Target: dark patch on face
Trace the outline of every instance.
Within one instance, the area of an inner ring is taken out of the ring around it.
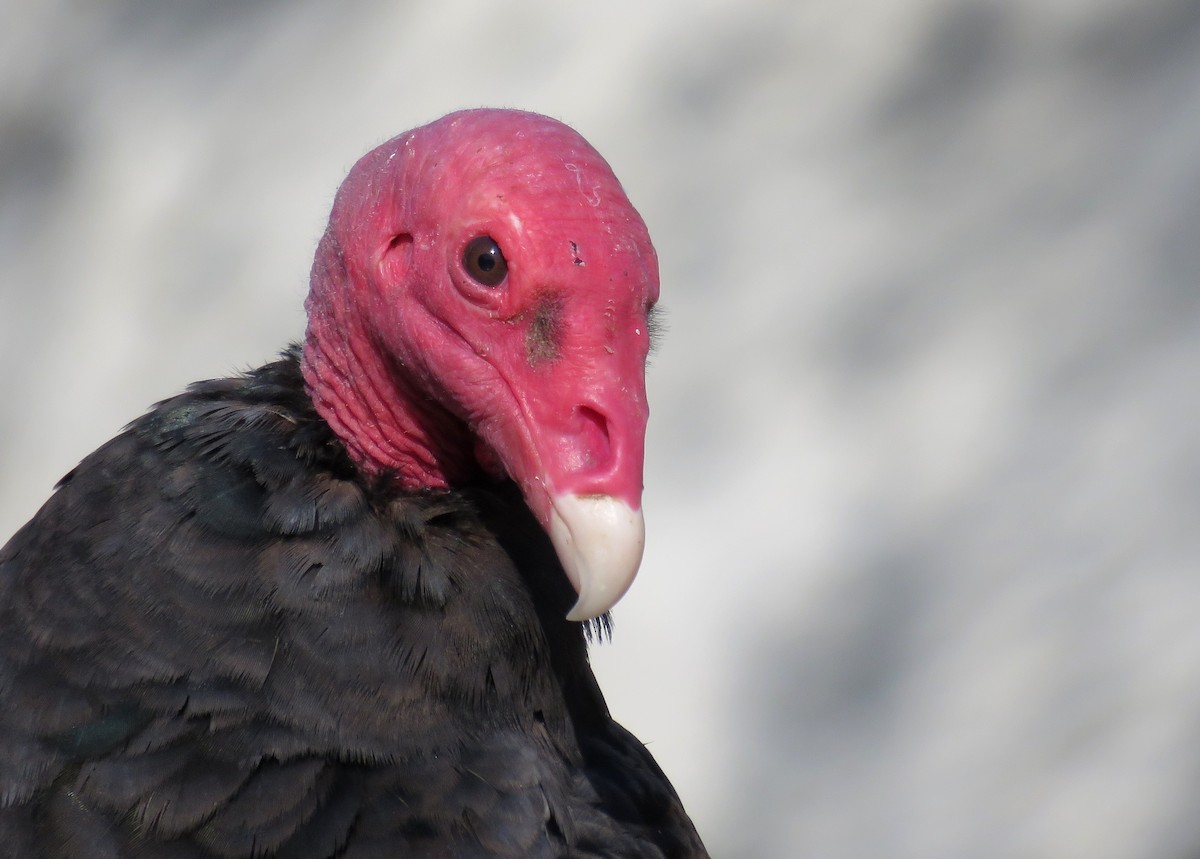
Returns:
[[[577,266],[584,266],[585,264],[584,260],[578,256],[578,246],[576,242],[572,241],[570,243],[570,247],[573,258],[573,264]]]
[[[556,360],[559,356],[560,322],[562,303],[558,296],[546,295],[538,299],[532,311],[525,338],[527,360],[532,368],[544,363]]]

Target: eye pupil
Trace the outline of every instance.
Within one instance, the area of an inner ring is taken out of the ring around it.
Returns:
[[[474,238],[467,245],[462,258],[464,268],[469,276],[480,284],[487,286],[496,286],[503,282],[507,274],[507,262],[496,241],[487,235]]]

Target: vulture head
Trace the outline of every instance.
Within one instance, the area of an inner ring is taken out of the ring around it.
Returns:
[[[644,436],[647,417],[645,363],[649,345],[648,316],[659,295],[657,259],[645,226],[604,159],[572,129],[550,118],[514,110],[462,111],[399,136],[368,153],[355,165],[337,194],[327,231],[320,242],[312,273],[303,361],[306,384],[318,411],[340,437],[359,469],[408,490],[446,489],[504,475],[512,479],[547,532],[579,597],[568,618],[580,621],[603,614],[627,591],[640,563],[645,538],[641,506]]]

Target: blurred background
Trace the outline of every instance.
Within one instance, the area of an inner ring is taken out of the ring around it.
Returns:
[[[1200,184],[1200,3],[1195,0],[963,0],[483,2],[0,1],[0,541],[31,516],[61,475],[150,404],[189,382],[258,365],[301,334],[308,267],[337,185],[359,155],[394,134],[458,108],[486,105],[532,108],[575,125],[609,160],[649,224],[661,257],[669,333],[653,361],[646,503],[650,542],[642,574],[594,659],[614,714],[645,741],[673,780],[714,854],[732,857],[1089,857],[1200,857]]]

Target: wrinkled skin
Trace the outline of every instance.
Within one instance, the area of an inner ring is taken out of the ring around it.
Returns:
[[[640,561],[643,541],[641,498],[646,405],[644,371],[649,342],[648,315],[658,296],[657,260],[644,225],[604,160],[570,128],[544,117],[511,111],[471,111],[451,116],[388,142],[360,160],[342,187],[314,266],[304,367],[316,404],[364,469],[394,473],[406,488],[456,485],[481,467],[504,471],[521,487],[527,502],[551,535],[582,600],[572,615],[580,619],[604,613],[628,587]],[[507,262],[507,277],[496,286],[482,284],[464,268],[463,251],[477,237],[493,238]]]

